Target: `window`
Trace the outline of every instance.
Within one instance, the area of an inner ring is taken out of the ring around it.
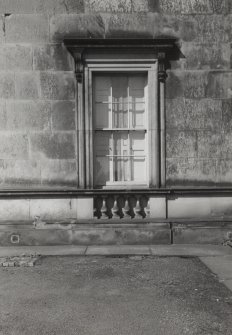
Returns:
[[[147,184],[147,117],[147,73],[120,73],[103,73],[94,75],[93,80],[93,110],[94,132],[94,185],[98,187],[112,185]]]
[[[77,149],[78,171],[78,188],[88,189],[95,188],[138,188],[142,187],[157,188],[165,185],[165,89],[166,67],[170,59],[177,59],[180,53],[175,39],[164,38],[156,40],[150,39],[65,39],[65,44],[75,60],[75,70],[77,81],[76,105],[77,109]]]

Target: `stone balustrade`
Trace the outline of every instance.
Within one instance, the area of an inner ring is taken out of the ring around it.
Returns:
[[[110,194],[108,195],[99,195],[94,197],[94,212],[93,214],[95,218],[103,220],[106,219],[142,219],[150,217],[150,210],[149,197],[144,195],[137,194],[133,195],[119,195],[115,194],[115,195]]]

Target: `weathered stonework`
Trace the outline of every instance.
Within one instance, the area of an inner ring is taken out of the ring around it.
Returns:
[[[5,71],[3,70],[9,69],[12,71],[21,71],[25,70],[28,71],[32,70],[33,63],[32,52],[32,46],[20,45],[5,44],[1,46],[0,51],[0,71]]]
[[[75,96],[74,75],[73,73],[69,72],[41,72],[40,75],[41,97],[42,99],[61,100],[73,100]]]
[[[65,48],[60,44],[48,44],[44,45],[34,46],[34,70],[44,71],[48,70],[48,71],[52,70],[57,71],[72,71],[73,69],[73,61]]]
[[[5,129],[11,131],[30,131],[42,130],[46,131],[51,129],[51,104],[47,102],[43,101],[30,101],[32,100],[25,101],[21,101],[6,101],[6,116]]]
[[[50,22],[50,37],[52,41],[58,41],[62,42],[64,38],[72,37],[79,38],[97,38],[104,37],[105,33],[104,23],[100,15],[79,15],[71,14],[69,15],[59,15],[51,17]]]
[[[28,72],[17,72],[15,76],[15,95],[16,99],[21,99],[26,100],[30,99],[30,100],[34,99],[38,99],[40,94],[39,89],[39,75],[38,73]]]
[[[137,38],[162,38],[173,37],[178,39],[182,57],[168,64],[166,92],[166,168],[167,186],[183,186],[187,187],[210,186],[232,186],[232,171],[232,116],[232,48],[232,5],[230,0],[64,0],[0,0],[0,183],[2,188],[77,188],[78,172],[77,150],[79,137],[77,121],[79,115],[76,109],[76,83],[74,61],[62,41],[67,38]],[[62,199],[57,203],[45,200],[30,208],[26,201],[25,204],[0,202],[0,214],[10,219],[10,208],[15,207],[15,211],[11,217],[16,220],[20,215],[24,219],[43,213],[52,219],[55,215],[76,217],[75,201]],[[105,241],[113,240],[116,233],[103,231],[89,233],[79,231],[72,234],[74,243],[80,243],[81,239],[98,241],[105,234]],[[73,239],[66,231],[64,235],[59,231],[55,238],[51,234],[47,240],[55,244],[60,237],[65,245]],[[46,244],[46,232],[42,232],[37,239]],[[198,212],[202,215],[212,215],[210,211],[200,208]],[[178,206],[179,214],[184,203],[171,206],[173,212]],[[162,213],[162,219],[166,214],[166,207],[162,205],[159,209]],[[148,233],[143,233],[147,240],[154,241],[151,231],[151,239]],[[33,232],[27,234],[32,240],[37,235]],[[137,231],[130,231],[136,241]],[[10,234],[3,238],[10,243]],[[203,203],[207,208],[211,206],[207,201]],[[227,214],[231,213],[226,204]],[[123,232],[124,241],[128,236]],[[212,206],[217,207],[216,200]]]
[[[48,15],[30,15],[32,14],[25,15],[21,15],[13,14],[5,17],[5,30],[6,42],[13,43],[43,43],[49,41],[49,23],[48,19],[49,19]]]
[[[59,132],[61,133],[56,133],[52,134],[48,133],[35,133],[30,136],[30,142],[31,156],[37,158],[43,159],[47,158],[52,159],[75,159],[76,156],[75,151],[75,133],[69,133],[65,132],[65,133]]]
[[[0,72],[0,99],[14,99],[15,97],[15,82],[14,73],[10,72]]]
[[[55,130],[75,130],[76,128],[76,122],[75,103],[71,101],[57,101],[52,104],[52,129]]]
[[[10,158],[15,159],[13,158],[23,159],[27,159],[28,157],[28,136],[25,134],[20,133],[10,134],[7,132],[0,132],[0,159],[5,159]]]

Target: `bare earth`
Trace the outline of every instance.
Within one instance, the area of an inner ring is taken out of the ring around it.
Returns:
[[[91,335],[191,335],[232,335],[232,293],[218,281],[216,277],[202,264],[198,258],[159,257],[136,257],[53,257],[43,258],[39,264],[31,268],[0,268],[0,335],[7,335]]]

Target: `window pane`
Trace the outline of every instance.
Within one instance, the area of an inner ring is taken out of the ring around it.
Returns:
[[[129,77],[129,102],[132,103],[144,103],[145,101],[145,89],[144,91],[146,84],[146,76],[142,74],[140,75],[133,75]]]
[[[110,108],[110,104],[96,103],[95,106],[95,127],[98,128],[109,128],[109,124]]]
[[[99,186],[102,185],[106,185],[106,181],[107,183],[110,179],[110,170],[109,157],[97,156],[95,160],[94,168],[95,172],[95,184]]]
[[[145,103],[132,103],[134,104],[130,104],[130,127],[133,128],[145,128]]]
[[[114,104],[112,105],[113,115],[113,128],[128,128],[128,105],[119,103],[120,104]]]
[[[146,165],[145,158],[132,158],[131,161],[131,177],[132,181],[143,182],[145,182],[146,178]]]
[[[95,98],[95,102],[111,102],[111,78],[108,76],[101,76],[101,75],[95,77]]]
[[[112,83],[112,99],[113,103],[118,103],[127,104],[128,102],[128,77],[124,75],[116,75],[111,77]]]
[[[121,156],[127,156],[128,154],[128,132],[114,132],[113,136],[114,150],[114,155]]]
[[[129,171],[129,158],[127,157],[114,157],[114,181],[128,181],[130,180]]]
[[[145,154],[145,133],[143,132],[131,132],[130,139],[131,137],[131,154],[135,156],[144,156]]]

